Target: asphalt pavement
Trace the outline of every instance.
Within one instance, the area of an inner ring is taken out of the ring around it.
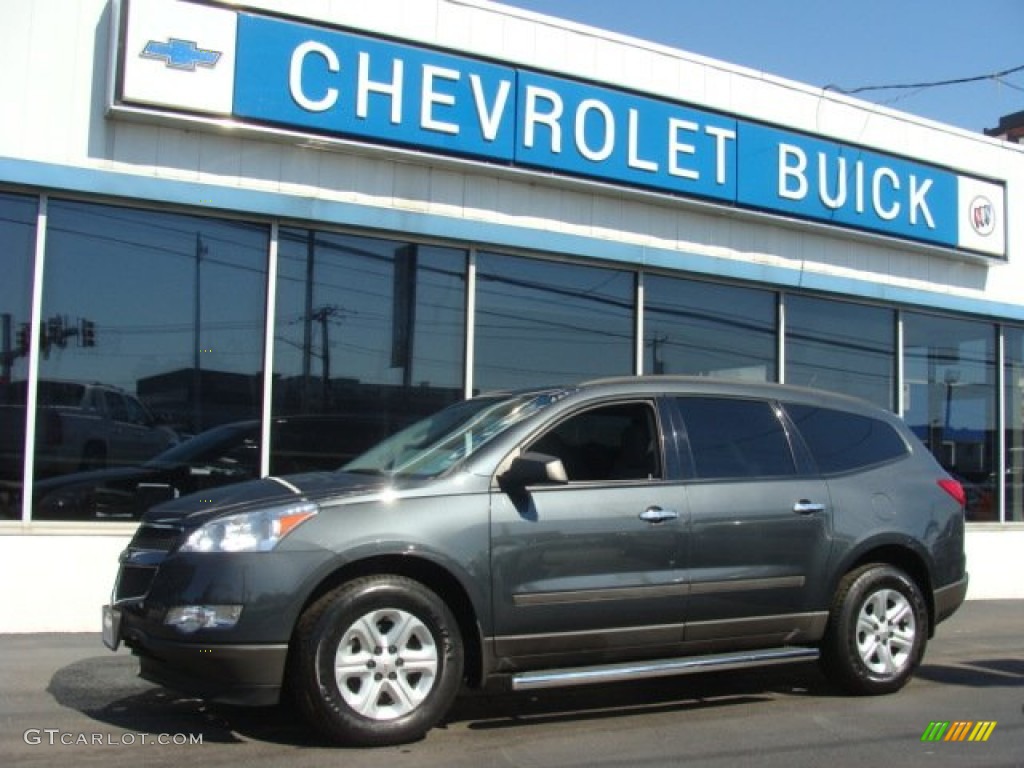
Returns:
[[[136,678],[137,662],[126,650],[108,653],[97,634],[0,635],[0,762],[15,766],[179,766],[201,761],[204,767],[245,764],[249,768],[287,764],[292,768],[319,765],[431,768],[579,766],[589,768],[680,766],[832,766],[1024,766],[1024,601],[971,601],[940,627],[914,680],[900,693],[881,697],[847,697],[829,685],[813,663],[538,693],[486,693],[462,697],[446,723],[415,744],[370,750],[332,747],[284,708],[244,709],[213,706],[152,685]]]

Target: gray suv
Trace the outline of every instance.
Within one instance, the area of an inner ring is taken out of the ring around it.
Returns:
[[[576,386],[482,395],[451,407],[396,434],[335,472],[269,477],[171,501],[149,509],[122,559],[111,605],[104,607],[104,642],[113,649],[123,642],[139,657],[142,677],[187,693],[230,703],[273,705],[286,693],[312,723],[339,744],[393,745],[419,738],[443,718],[461,687],[504,681],[517,691],[819,658],[830,679],[852,693],[877,694],[901,689],[919,663],[936,625],[957,610],[966,593],[963,491],[895,415],[846,397],[780,386],[669,377],[605,379]]]

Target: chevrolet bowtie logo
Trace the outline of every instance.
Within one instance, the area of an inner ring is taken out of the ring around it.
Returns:
[[[199,48],[194,41],[188,41],[170,37],[166,43],[154,40],[149,41],[141,53],[141,57],[164,61],[167,67],[180,70],[195,71],[197,66],[212,68],[216,65],[222,52]]]

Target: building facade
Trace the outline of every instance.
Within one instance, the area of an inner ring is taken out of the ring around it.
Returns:
[[[739,377],[818,387],[856,395],[899,413],[968,491],[970,598],[1020,597],[1024,577],[1024,222],[1019,197],[1024,178],[1024,147],[702,57],[480,0],[380,0],[374,3],[262,0],[245,3],[160,0],[39,0],[7,8],[0,34],[8,118],[0,126],[0,471],[0,561],[17,590],[4,590],[0,631],[94,631],[139,508],[163,498],[261,475],[335,466],[411,420],[479,391],[633,373]]]

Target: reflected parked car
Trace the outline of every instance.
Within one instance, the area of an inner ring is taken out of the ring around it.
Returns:
[[[33,520],[138,519],[147,508],[157,503],[213,487],[258,477],[260,462],[260,425],[258,421],[246,421],[216,427],[175,446],[140,465],[88,471],[46,479],[35,484]]]
[[[41,520],[136,520],[150,507],[158,503],[208,489],[260,477],[261,429],[258,419],[221,425],[194,436],[141,464],[80,472],[47,479],[36,483],[32,519]],[[271,466],[275,474],[334,470],[364,450],[379,438],[380,425],[364,416],[307,414],[276,418],[272,421]]]

